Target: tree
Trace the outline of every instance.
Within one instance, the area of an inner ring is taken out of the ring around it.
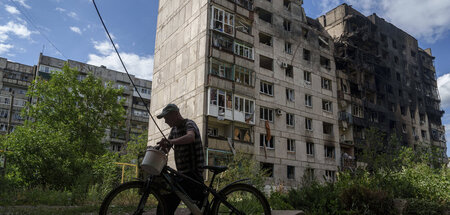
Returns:
[[[77,70],[71,69],[66,64],[60,72],[52,72],[51,80],[36,79],[30,87],[27,93],[35,102],[27,104],[22,113],[27,120],[24,125],[19,127],[3,141],[3,145],[8,146],[8,176],[15,178],[24,185],[32,186],[39,185],[56,189],[71,189],[80,178],[90,175],[95,162],[107,153],[106,146],[102,141],[106,128],[119,128],[124,122],[125,111],[123,107],[123,102],[116,99],[122,94],[122,90],[113,88],[111,82],[104,86],[101,80],[90,74],[82,78]]]

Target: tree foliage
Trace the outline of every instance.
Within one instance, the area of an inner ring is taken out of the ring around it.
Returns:
[[[26,94],[35,101],[27,104],[22,113],[26,119],[25,124],[19,127],[4,140],[2,144],[8,147],[8,176],[16,179],[24,185],[34,186],[38,185],[58,189],[70,189],[75,185],[77,180],[91,176],[93,167],[97,161],[106,160],[101,158],[107,153],[105,144],[101,142],[107,128],[120,127],[124,122],[125,111],[122,105],[123,101],[118,102],[117,98],[122,94],[122,90],[113,88],[111,83],[104,86],[101,80],[90,74],[82,78],[77,70],[71,69],[66,64],[60,72],[52,72],[51,80],[36,79]]]

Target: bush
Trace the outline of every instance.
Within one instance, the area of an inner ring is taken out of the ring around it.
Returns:
[[[389,196],[387,192],[380,190],[372,190],[366,187],[359,185],[355,185],[344,190],[341,194],[341,200],[344,206],[344,210],[351,211],[356,214],[394,214],[393,209],[393,198]]]
[[[433,201],[425,199],[408,199],[408,202],[406,207],[404,211],[404,214],[413,215],[437,215],[444,214],[445,211],[450,209],[448,206],[449,205],[445,206]]]
[[[288,198],[286,194],[285,193],[277,192],[273,192],[268,199],[270,205],[273,210],[290,210],[294,209],[288,202]]]

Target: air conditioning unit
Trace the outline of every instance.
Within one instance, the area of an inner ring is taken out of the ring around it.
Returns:
[[[284,62],[282,62],[281,65],[282,68],[287,68],[288,66],[288,64]]]
[[[275,110],[277,115],[282,115],[282,110],[281,109],[277,109]]]

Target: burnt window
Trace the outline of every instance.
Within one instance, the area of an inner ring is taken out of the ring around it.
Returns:
[[[307,28],[302,27],[302,35],[304,39],[307,39],[308,38],[308,34],[309,32]]]
[[[397,44],[396,40],[392,40],[392,44],[393,48],[397,49]]]
[[[272,13],[269,12],[265,10],[261,9],[258,11],[258,15],[259,19],[260,19],[271,24],[272,24]]]
[[[411,57],[416,57],[416,52],[411,50]]]
[[[307,61],[310,61],[311,57],[310,54],[310,50],[304,49],[303,50],[303,59]]]
[[[271,58],[266,57],[262,55],[260,55],[260,67],[266,69],[267,69],[272,71],[273,69],[273,59]]]
[[[260,169],[267,173],[268,178],[269,177],[273,177],[274,164],[270,163],[261,163],[260,167],[262,168]]]
[[[332,68],[330,66],[330,59],[326,58],[327,57],[320,56],[320,62],[321,66],[327,69],[328,69]]]
[[[290,7],[291,3],[290,5],[290,0],[284,0],[283,2],[284,8],[290,11]]]
[[[285,71],[286,77],[293,78],[293,66],[288,64],[285,69]]]
[[[325,134],[332,135],[333,133],[333,124],[329,123],[323,122],[323,133]]]
[[[288,20],[284,19],[283,24],[284,30],[287,31],[291,31],[291,22]]]
[[[318,36],[318,42],[320,47],[324,48],[329,49],[329,42],[328,38],[322,37],[323,36]]]
[[[295,167],[293,166],[289,166],[288,164],[287,169],[287,178],[290,179],[295,179]]]
[[[269,35],[261,32],[259,34],[259,42],[268,46],[272,46],[272,36]]]
[[[400,73],[397,72],[396,75],[397,81],[401,81],[401,77]]]

